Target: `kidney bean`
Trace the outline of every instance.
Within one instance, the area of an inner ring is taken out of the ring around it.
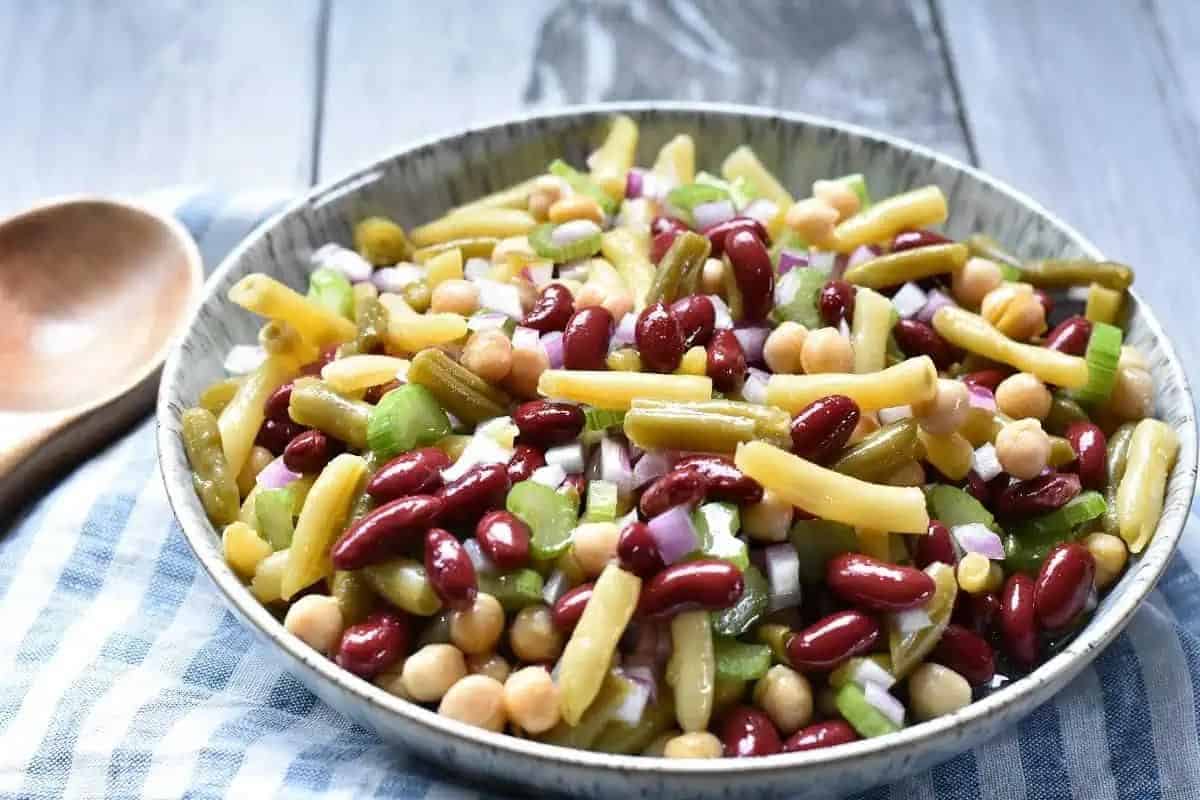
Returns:
[[[1103,490],[1107,482],[1107,442],[1103,431],[1093,423],[1080,421],[1073,423],[1067,428],[1065,435],[1076,454],[1075,468],[1083,488]]]
[[[752,323],[765,319],[773,307],[774,279],[775,272],[768,252],[762,240],[748,230],[741,230],[729,234],[725,240],[725,251],[729,258],[738,287],[742,295],[743,311],[743,321]]]
[[[915,565],[920,569],[924,569],[934,562],[939,562],[952,566],[956,565],[958,560],[955,548],[948,527],[938,520],[934,519],[929,522],[926,535],[916,538],[913,556]]]
[[[714,332],[707,347],[706,374],[712,379],[714,388],[723,392],[732,392],[740,389],[745,379],[747,368],[745,354],[741,344],[732,330],[722,329]]]
[[[476,522],[487,510],[503,506],[505,497],[510,487],[506,464],[479,464],[458,479],[443,486],[437,493],[445,502],[444,518],[447,522],[463,524]]]
[[[502,570],[518,569],[526,565],[529,560],[531,532],[527,524],[510,512],[503,510],[492,510],[482,516],[476,526],[476,537],[484,553]]]
[[[919,607],[932,596],[935,586],[933,579],[925,573],[912,567],[890,564],[862,554],[846,553],[830,558],[826,570],[826,582],[832,591],[846,601],[862,608],[874,611],[899,611]]]
[[[424,563],[427,577],[433,589],[445,605],[452,609],[465,610],[472,605],[477,594],[477,578],[473,564],[461,542],[450,532],[440,528],[431,528],[425,535]]]
[[[1094,556],[1082,545],[1073,541],[1059,545],[1052,549],[1043,562],[1034,587],[1034,604],[1039,622],[1047,630],[1059,630],[1068,626],[1084,609],[1094,582],[1095,570]]]
[[[644,308],[638,316],[635,327],[635,340],[642,363],[647,370],[662,373],[670,373],[677,369],[685,350],[685,342],[682,328],[677,320],[665,304],[658,302]]]
[[[665,566],[657,544],[646,523],[635,521],[626,525],[622,531],[618,540],[617,553],[621,567],[643,578],[648,578],[660,572]]]
[[[277,456],[282,455],[290,442],[302,433],[309,429],[291,421],[277,418],[266,418],[256,435],[255,443],[264,447]]]
[[[768,233],[764,225],[759,220],[749,217],[739,216],[711,226],[703,231],[704,235],[710,240],[712,257],[719,258],[723,255],[727,239],[730,235],[742,231],[746,231],[752,234],[765,245],[769,240]]]
[[[957,597],[952,617],[952,621],[982,637],[990,636],[993,624],[999,614],[1000,600],[994,592],[985,592],[975,595],[960,593]]]
[[[289,381],[279,387],[269,395],[264,404],[264,413],[265,419],[274,419],[285,422],[291,422],[289,411],[290,399],[293,388],[293,383]]]
[[[672,304],[671,309],[683,332],[685,347],[702,346],[708,343],[714,331],[715,321],[715,308],[710,298],[705,295],[692,294],[679,299]]]
[[[588,582],[573,588],[562,595],[555,603],[552,609],[552,620],[557,628],[565,632],[572,631],[577,624],[593,593],[594,583]]]
[[[390,501],[374,509],[356,521],[338,538],[331,551],[331,558],[335,568],[347,570],[361,568],[393,556],[399,548],[414,540],[438,521],[446,509],[446,503],[437,495],[414,495]]]
[[[1045,336],[1044,346],[1049,349],[1081,357],[1085,355],[1092,328],[1091,321],[1081,316],[1072,316],[1062,321]]]
[[[1001,643],[1006,654],[1015,664],[1030,671],[1036,664],[1038,645],[1038,625],[1035,610],[1035,581],[1026,574],[1016,573],[1009,576],[1003,588],[1000,599],[999,622]]]
[[[517,444],[507,466],[507,472],[510,484],[515,484],[530,478],[535,470],[546,465],[543,452],[534,446],[525,444]]]
[[[705,496],[705,484],[703,476],[697,471],[674,469],[655,480],[643,493],[639,502],[639,507],[644,517],[652,518],[675,506],[683,504],[696,505],[703,501]]]
[[[790,424],[790,431],[794,453],[808,460],[821,464],[827,464],[839,455],[858,424],[861,414],[858,405],[852,398],[842,395],[829,395],[814,401],[800,411]]]
[[[293,438],[284,449],[283,458],[285,466],[294,472],[307,473],[318,473],[338,451],[335,441],[319,430],[310,429]]]
[[[738,706],[727,713],[722,726],[722,740],[726,757],[740,758],[771,755],[781,752],[783,746],[776,728],[771,720],[763,711],[747,706]]]
[[[597,370],[604,369],[613,323],[612,314],[602,306],[589,306],[574,312],[566,326],[563,339],[564,368],[578,370]]]
[[[650,231],[652,235],[658,235],[662,233],[671,232],[678,234],[690,231],[691,227],[684,221],[676,217],[665,215],[657,215],[652,220],[650,226]]]
[[[676,218],[667,216],[656,216],[651,223],[651,234],[652,238],[650,250],[650,260],[657,266],[678,235],[691,229],[685,222]]]
[[[369,679],[381,673],[394,664],[409,651],[411,644],[411,633],[409,619],[403,612],[380,611],[371,614],[361,622],[350,626],[343,632],[335,659],[338,665],[360,677]]]
[[[855,288],[845,280],[834,279],[827,282],[822,288],[818,296],[818,310],[823,321],[830,326],[837,327],[844,320],[848,323],[852,322],[855,303]]]
[[[578,498],[585,498],[587,493],[587,480],[581,473],[568,474],[558,489],[558,491],[564,493],[573,490]]]
[[[388,461],[371,477],[366,486],[366,492],[377,500],[385,501],[407,496],[429,494],[439,489],[443,483],[441,472],[452,464],[450,457],[437,448],[427,447],[406,452]]]
[[[301,374],[307,376],[319,376],[324,367],[329,363],[336,358],[338,345],[331,345],[320,351],[317,359],[300,367]]]
[[[1007,517],[1024,517],[1052,511],[1064,505],[1081,491],[1081,481],[1079,476],[1071,473],[1056,473],[1052,472],[1031,479],[1010,484],[994,495],[995,510],[1000,514]]]
[[[393,390],[403,385],[399,380],[392,380],[385,383],[369,387],[364,394],[364,401],[373,405],[377,405],[384,396]]]
[[[546,400],[533,400],[521,404],[512,414],[512,419],[518,429],[522,443],[533,444],[543,448],[548,448],[574,441],[579,435],[585,425],[585,415],[580,407],[571,403]]]
[[[890,252],[899,252],[939,244],[949,243],[951,240],[935,232],[925,229],[903,230],[894,236],[889,249]]]
[[[991,680],[995,673],[995,659],[992,647],[980,636],[964,627],[952,623],[947,626],[931,655],[931,660],[947,667],[962,675],[972,686],[980,686]]]
[[[728,457],[710,454],[695,454],[683,458],[676,462],[675,469],[697,469],[703,478],[706,496],[712,499],[742,504],[759,502],[762,498],[762,487],[755,481],[744,474]]]
[[[892,329],[897,344],[904,353],[909,356],[928,355],[939,369],[946,369],[958,360],[958,351],[951,345],[930,325],[915,319],[900,319]]]
[[[736,602],[744,590],[744,581],[741,571],[734,565],[726,561],[711,559],[697,559],[668,566],[645,584],[639,599],[639,612],[643,617],[670,616],[681,611],[697,607],[712,610],[724,609]]]
[[[815,723],[799,730],[786,740],[783,745],[783,752],[797,752],[834,746],[855,741],[859,738],[855,730],[844,720],[834,719]]]
[[[1043,307],[1044,314],[1048,319],[1055,307],[1055,301],[1044,289],[1035,289],[1033,293],[1035,297]]]
[[[882,633],[877,619],[856,610],[846,610],[833,613],[788,638],[786,648],[789,660],[797,670],[833,670],[848,658],[871,651]]]
[[[973,497],[986,506],[991,506],[991,494],[989,482],[983,480],[981,476],[972,469],[968,473],[964,489]]]
[[[570,290],[561,284],[551,283],[544,287],[530,310],[525,316],[521,325],[545,333],[564,330],[572,315],[574,308],[574,301]]]
[[[980,370],[968,374],[963,377],[961,381],[969,386],[974,385],[980,386],[988,389],[994,392],[1000,383],[1012,373],[1008,370],[999,368],[992,368],[988,369]]]

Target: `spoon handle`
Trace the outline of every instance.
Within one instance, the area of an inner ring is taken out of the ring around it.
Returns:
[[[20,501],[24,493],[19,490],[28,482],[28,477],[41,472],[47,459],[55,454],[45,452],[54,435],[67,433],[63,429],[74,416],[60,413],[1,413],[0,418],[0,520],[5,519],[14,508],[9,508],[10,500]],[[54,446],[51,451],[60,449]]]

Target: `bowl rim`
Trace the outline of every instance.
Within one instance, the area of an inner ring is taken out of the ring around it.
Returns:
[[[763,776],[796,769],[845,767],[869,757],[892,756],[907,750],[935,748],[940,742],[947,755],[959,752],[953,743],[965,730],[1021,704],[1026,708],[1019,715],[1042,703],[1081,671],[1123,630],[1167,568],[1181,538],[1196,485],[1197,463],[1195,404],[1187,376],[1167,334],[1149,306],[1130,289],[1149,330],[1164,353],[1168,371],[1174,373],[1188,402],[1179,457],[1191,454],[1190,463],[1178,462],[1190,500],[1172,519],[1166,514],[1136,566],[1137,577],[1114,602],[1108,627],[1086,626],[1066,647],[1030,673],[951,714],[880,737],[863,739],[833,748],[744,759],[682,760],[611,754],[556,746],[465,725],[398,697],[346,671],[299,640],[256,599],[211,545],[214,528],[201,513],[188,476],[168,463],[163,454],[183,446],[163,422],[171,414],[172,390],[184,365],[180,337],[166,361],[156,407],[158,460],[170,505],[194,554],[232,607],[293,660],[290,666],[316,674],[336,689],[428,731],[481,748],[552,765],[657,777]],[[1059,229],[1091,258],[1102,259],[1101,251],[1077,230],[1027,195],[971,165],[900,137],[818,115],[737,104],[676,101],[626,101],[583,104],[508,116],[452,129],[397,147],[351,171],[306,190],[250,232],[223,260],[204,285],[202,296],[182,330],[191,332],[216,287],[239,262],[249,248],[284,217],[309,206],[315,207],[355,187],[397,159],[419,157],[425,150],[470,136],[485,135],[508,126],[573,117],[602,117],[622,113],[672,112],[741,118],[763,123],[799,124],[845,134],[913,153],[967,175],[1025,207]]]

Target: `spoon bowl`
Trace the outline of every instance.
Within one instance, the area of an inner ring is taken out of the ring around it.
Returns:
[[[198,298],[203,279],[202,262],[194,241],[178,222],[135,204],[87,197],[52,201],[0,222],[0,340],[0,448],[0,520],[41,481],[84,450],[109,437],[150,406],[164,356]]]

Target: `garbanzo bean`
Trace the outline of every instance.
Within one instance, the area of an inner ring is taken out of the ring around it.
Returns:
[[[931,434],[944,435],[955,432],[964,423],[969,408],[967,387],[960,381],[942,378],[937,381],[936,395],[929,401],[912,405],[913,415],[921,427]]]
[[[1091,534],[1084,539],[1084,545],[1094,558],[1096,568],[1094,581],[1097,589],[1106,589],[1123,573],[1128,557],[1128,551],[1125,543],[1120,537],[1105,533],[1097,532]]]
[[[850,340],[830,326],[809,332],[805,338],[801,353],[801,364],[806,374],[828,373],[849,373],[853,371],[854,357]]]
[[[496,653],[485,653],[483,654],[471,655],[467,657],[466,662],[468,670],[471,674],[480,674],[485,675],[503,683],[508,677],[511,671],[511,667],[508,661],[502,656]]]
[[[763,348],[763,357],[768,367],[774,374],[796,374],[802,371],[801,355],[809,332],[803,325],[793,321],[784,321],[768,335]]]
[[[609,563],[615,560],[618,540],[620,535],[620,529],[615,523],[605,522],[595,522],[578,525],[572,535],[572,548],[576,562],[588,578],[599,575]]]
[[[681,734],[664,742],[663,757],[674,759],[713,759],[723,757],[723,747],[721,741],[713,734],[706,731],[700,731]]]
[[[474,313],[478,309],[479,301],[479,290],[476,284],[466,280],[458,279],[451,279],[440,282],[432,291],[430,306],[430,310],[435,313],[449,312],[467,316]]]
[[[284,627],[318,652],[329,654],[335,650],[342,634],[343,626],[342,615],[337,600],[330,596],[311,594],[301,598],[290,606],[284,620]]]
[[[470,609],[452,611],[450,618],[450,639],[464,654],[475,655],[491,652],[495,647],[503,632],[505,617],[503,609],[497,598],[479,591]]]
[[[1035,419],[1022,419],[1004,426],[996,437],[995,443],[996,455],[1003,469],[1011,475],[1021,480],[1027,480],[1037,476],[1046,466],[1049,459],[1051,444],[1049,437],[1043,430],[1039,421]]]
[[[920,664],[913,672],[908,681],[910,705],[916,719],[923,721],[951,713],[970,704],[972,697],[970,685],[965,678],[947,667],[931,662]]]
[[[810,723],[813,713],[813,694],[808,680],[803,675],[787,666],[775,665],[756,683],[754,691],[754,701],[770,718],[783,735],[789,735]]]
[[[487,382],[495,384],[505,379],[511,371],[513,362],[513,350],[510,340],[503,332],[496,330],[475,332],[471,335],[463,349],[460,359],[462,365]]]
[[[407,658],[402,673],[405,690],[418,702],[432,702],[440,700],[453,685],[468,673],[462,651],[452,645],[446,644],[429,644]]]
[[[952,277],[952,292],[955,298],[960,304],[973,308],[978,308],[988,294],[1002,284],[1003,278],[1000,266],[989,259],[974,256],[968,260],[961,270],[954,273]]]
[[[788,209],[785,218],[785,224],[799,235],[803,240],[816,247],[827,247],[832,243],[834,230],[840,217],[838,210],[824,200],[817,198],[807,198],[797,202]]]
[[[1004,414],[1014,419],[1029,418],[1044,420],[1050,411],[1053,400],[1051,393],[1037,377],[1029,373],[1022,372],[1008,377],[997,386],[995,398],[998,409]]]
[[[538,604],[525,607],[518,612],[509,629],[509,642],[514,654],[522,661],[531,662],[553,661],[561,654],[564,644],[563,634],[553,622],[553,616],[548,606]]]
[[[504,690],[502,684],[492,678],[482,675],[467,675],[456,682],[445,692],[438,707],[439,714],[461,722],[495,732],[503,731],[506,721],[506,716],[503,699]]]
[[[503,702],[508,718],[527,733],[538,734],[546,731],[558,724],[560,717],[560,692],[547,670],[539,666],[529,666],[512,673],[505,682],[503,688]]]

